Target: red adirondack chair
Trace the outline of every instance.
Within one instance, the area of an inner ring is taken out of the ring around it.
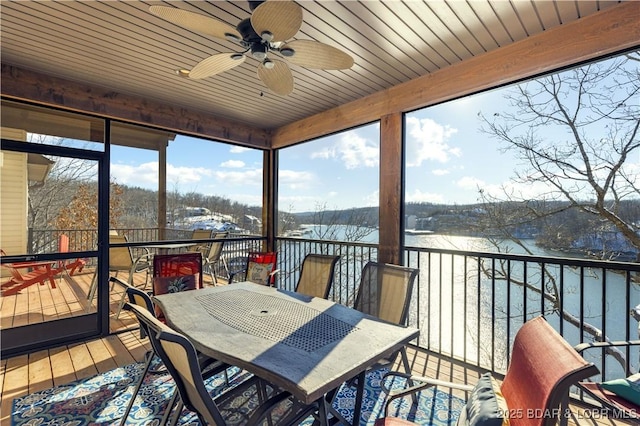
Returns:
[[[2,296],[16,295],[19,291],[37,283],[43,286],[48,279],[52,288],[56,288],[55,281],[55,277],[58,272],[52,265],[56,262],[50,261],[43,261],[39,262],[23,262],[3,263],[2,267],[10,271],[11,279],[1,284],[2,292]],[[0,249],[0,255],[6,256],[6,253]],[[26,268],[27,272],[20,272]]]

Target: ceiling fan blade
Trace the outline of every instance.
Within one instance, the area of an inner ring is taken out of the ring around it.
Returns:
[[[260,36],[266,31],[272,33],[272,39],[267,41],[273,42],[284,41],[293,37],[299,30],[302,24],[302,9],[298,4],[292,1],[266,1],[260,5],[254,10],[250,19],[252,26],[256,33]]]
[[[235,27],[218,20],[211,17],[171,7],[159,6],[150,6],[149,11],[153,14],[173,23],[188,29],[219,38],[225,39],[225,34],[231,34],[240,39],[241,36]]]
[[[293,91],[294,85],[292,74],[288,66],[284,61],[273,60],[274,67],[270,69],[264,66],[264,63],[260,63],[257,69],[257,74],[260,80],[273,92],[278,95],[283,96],[289,95]]]
[[[353,58],[348,54],[337,48],[320,42],[309,40],[294,40],[281,47],[281,50],[290,49],[294,51],[294,55],[286,58],[292,63],[306,68],[332,70],[347,69],[352,67],[354,63]]]
[[[243,55],[235,53],[221,53],[209,57],[196,64],[193,69],[189,73],[189,77],[193,79],[200,79],[215,75],[236,67],[245,61],[246,57]]]

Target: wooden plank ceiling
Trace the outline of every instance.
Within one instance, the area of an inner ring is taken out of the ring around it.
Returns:
[[[285,97],[270,93],[256,76],[258,61],[250,57],[241,65],[215,76],[199,80],[180,77],[174,71],[180,68],[191,68],[204,58],[217,53],[240,51],[237,44],[188,30],[149,13],[150,5],[164,5],[213,17],[235,27],[239,21],[250,16],[248,1],[31,1],[3,1],[1,6],[2,64],[139,97],[143,99],[203,113],[256,129],[273,130],[449,67],[615,6],[619,1],[564,0],[384,1],[298,1],[303,10],[303,25],[294,38],[320,41],[345,51],[355,59],[352,69],[337,71],[312,70],[291,64],[295,85],[293,93]]]

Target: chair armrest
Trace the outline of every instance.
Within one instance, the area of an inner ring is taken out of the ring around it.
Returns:
[[[625,366],[626,374],[631,375],[630,366],[630,361],[625,356],[621,348],[640,345],[640,340],[631,340],[627,341],[615,341],[593,342],[587,342],[576,345],[574,348],[581,356],[586,349],[600,348],[605,350],[607,354],[608,354],[615,358]],[[626,360],[626,367],[625,363]]]
[[[594,342],[587,342],[576,345],[574,348],[578,353],[581,353],[587,349],[594,348],[621,347],[619,346],[631,346],[640,345],[640,340],[631,340],[629,341],[616,341]]]
[[[274,276],[281,271],[279,270],[281,269],[277,269],[273,270],[273,271],[269,273],[269,277],[273,277]]]
[[[150,252],[146,247],[145,249],[145,253],[142,254],[133,260],[133,266],[136,267],[140,264],[144,264],[146,266],[151,266],[154,254]]]
[[[383,391],[388,395],[386,404],[385,405],[385,418],[388,414],[388,410],[390,403],[396,399],[411,395],[430,387],[435,386],[439,386],[466,391],[467,392],[473,390],[474,386],[428,378],[428,377],[412,375],[394,371],[384,374],[380,385]],[[404,378],[410,386],[403,389],[390,389],[386,386],[386,382],[389,377],[397,377]]]

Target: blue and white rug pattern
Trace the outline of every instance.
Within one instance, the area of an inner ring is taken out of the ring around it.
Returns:
[[[77,381],[14,399],[11,418],[11,426],[69,426],[118,425],[130,400],[135,385],[144,367],[142,363],[133,363],[90,378]],[[420,425],[453,426],[464,404],[462,400],[439,390],[429,389],[420,393],[417,405],[410,397],[399,400],[392,406],[389,414],[411,420]],[[158,425],[175,387],[169,374],[148,374],[127,420],[126,425]],[[385,395],[380,388],[380,382],[386,370],[378,370],[367,375],[360,425],[365,426],[373,425],[375,419],[381,416],[384,409]],[[350,422],[353,416],[355,389],[343,385],[335,399],[334,407]],[[207,388],[214,397],[226,388],[224,376],[220,374],[207,380]],[[201,425],[194,413],[183,410],[178,425],[183,426]],[[231,387],[247,378],[247,373],[236,370],[229,373]],[[312,424],[310,418],[303,425]],[[402,386],[401,382],[393,385]]]

